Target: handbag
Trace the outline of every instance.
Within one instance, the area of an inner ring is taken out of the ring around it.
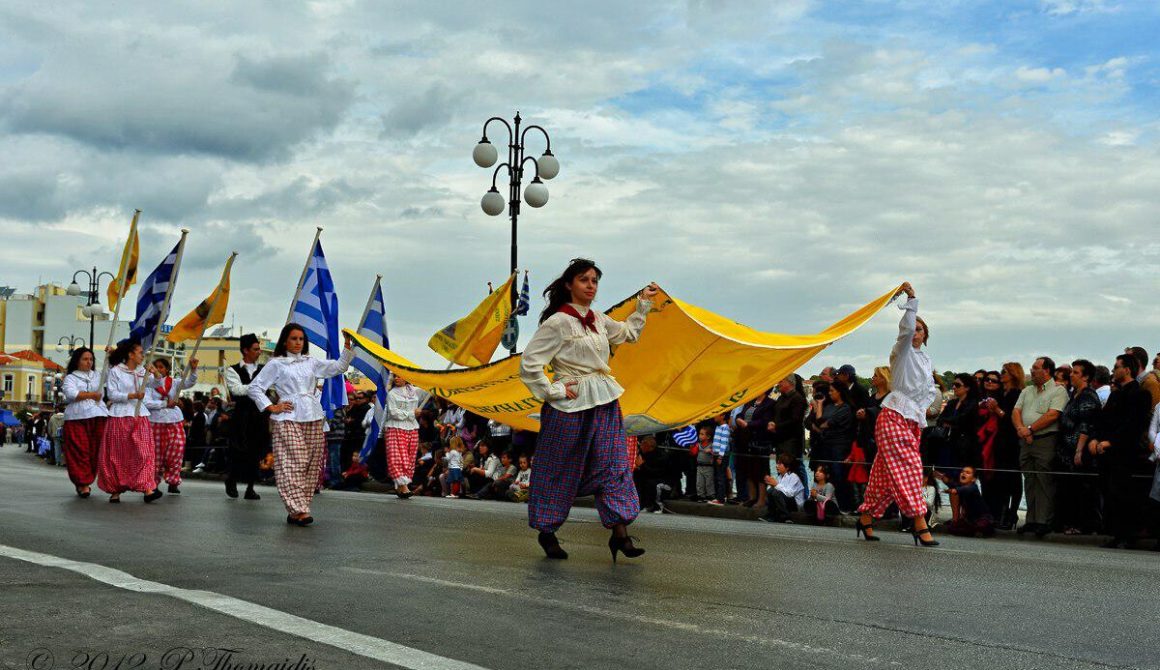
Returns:
[[[937,425],[930,428],[929,437],[932,439],[943,441],[948,441],[950,438],[950,428],[943,425]]]

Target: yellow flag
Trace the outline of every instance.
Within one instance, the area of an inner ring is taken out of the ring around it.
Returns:
[[[493,292],[467,316],[435,333],[427,343],[430,348],[453,363],[469,367],[485,365],[489,363],[502,338],[503,332],[512,314],[511,288],[516,275],[514,273],[504,284]]]
[[[210,326],[222,323],[227,312],[230,289],[230,272],[236,253],[228,259],[223,272],[219,284],[210,295],[173,327],[167,337],[168,341],[176,343],[198,338]]]
[[[661,292],[655,299],[638,344],[621,344],[609,362],[613,375],[626,390],[619,400],[626,432],[631,435],[650,434],[701,422],[728,411],[760,395],[835,342],[855,331],[888,304],[898,291],[896,286],[817,334],[789,335],[759,331]],[[421,369],[413,362],[352,331],[346,330],[363,349],[382,362],[388,370],[418,387],[481,416],[519,429],[539,431],[541,404],[520,379],[520,355],[490,365],[450,371]],[[635,294],[606,312],[614,320],[625,321],[636,312],[638,302]],[[881,363],[885,365],[892,334],[882,340]]]
[[[139,244],[137,230],[137,224],[141,210],[137,210],[133,217],[130,232],[123,251],[117,276],[109,283],[107,291],[108,308],[115,311],[121,298],[128,293],[128,289],[136,282],[139,256]]]

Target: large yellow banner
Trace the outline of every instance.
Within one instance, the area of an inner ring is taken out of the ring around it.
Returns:
[[[750,400],[802,366],[828,346],[862,326],[895,296],[896,287],[814,335],[790,335],[761,332],[675,298],[662,291],[654,300],[654,306],[638,343],[618,346],[610,363],[614,375],[626,391],[620,400],[627,431],[633,435],[647,434],[695,423],[731,409]],[[538,431],[540,404],[519,379],[520,356],[512,356],[485,366],[451,371],[425,370],[352,331],[346,330],[361,347],[382,361],[386,368],[418,387],[476,413],[520,429]],[[635,308],[635,295],[606,312],[617,320],[625,320]]]

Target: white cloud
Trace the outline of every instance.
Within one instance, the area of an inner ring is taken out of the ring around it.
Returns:
[[[1054,16],[1064,16],[1078,14],[1105,13],[1114,13],[1121,9],[1120,3],[1109,2],[1105,0],[1041,0],[1041,5],[1045,13]]]

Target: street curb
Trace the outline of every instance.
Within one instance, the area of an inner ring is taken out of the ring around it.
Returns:
[[[665,508],[674,514],[682,515],[758,522],[764,511],[735,505],[718,506],[681,500],[665,501]],[[998,530],[992,539],[1010,542],[1023,542],[1031,544],[1043,542],[1081,546],[1098,546],[1106,540],[1108,536],[1096,535],[1086,535],[1070,536],[1053,533],[1041,539],[1031,535],[1020,535],[1013,531]],[[371,494],[393,494],[395,486],[370,479],[356,491]],[[843,515],[826,521],[825,526],[854,529],[857,517],[853,515]],[[881,519],[875,522],[876,528],[886,532],[899,532],[899,519],[888,520]],[[200,473],[182,473],[183,478],[213,481],[224,481],[224,475]],[[799,512],[791,515],[794,524],[806,526],[815,525],[804,513]],[[592,496],[576,498],[573,506],[593,509],[595,504]],[[945,529],[940,525],[933,529],[935,535],[944,534]]]

